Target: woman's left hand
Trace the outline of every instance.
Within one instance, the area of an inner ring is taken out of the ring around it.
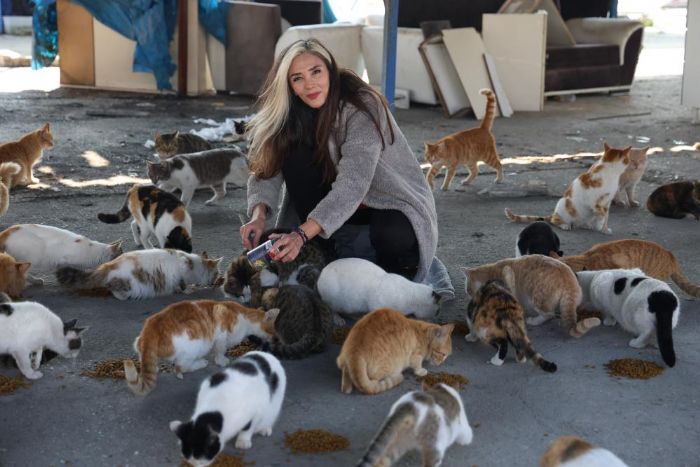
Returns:
[[[277,239],[274,243],[272,248],[268,254],[273,260],[285,263],[293,261],[298,255],[304,244],[304,242],[300,235],[294,232],[287,234],[270,234],[269,239]]]

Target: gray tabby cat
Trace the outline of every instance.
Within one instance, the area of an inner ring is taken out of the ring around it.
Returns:
[[[155,139],[155,149],[160,159],[164,161],[173,156],[180,154],[186,154],[208,150],[212,148],[211,144],[206,140],[200,136],[188,133],[182,134],[178,132],[160,135],[156,132]]]
[[[208,205],[215,203],[226,195],[226,183],[232,183],[238,186],[246,186],[249,173],[248,165],[244,154],[236,148],[222,148],[187,154],[177,155],[167,160],[156,163],[148,161],[148,175],[152,182],[160,188],[171,192],[177,189],[181,190],[181,201],[188,207],[196,189],[208,186],[214,190],[214,196],[204,203]]]

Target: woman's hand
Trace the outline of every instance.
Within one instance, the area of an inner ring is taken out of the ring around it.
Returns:
[[[262,204],[254,206],[252,219],[248,223],[244,224],[240,227],[240,234],[244,248],[250,250],[258,245],[261,235],[265,227],[266,219],[266,213],[267,207]]]
[[[293,261],[298,255],[305,242],[300,235],[294,231],[288,234],[271,234],[269,238],[272,239],[277,239],[274,243],[272,248],[268,254],[274,261],[284,262],[285,263]]]

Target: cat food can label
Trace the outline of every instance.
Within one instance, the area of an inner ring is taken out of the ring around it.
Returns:
[[[268,240],[262,244],[247,253],[247,258],[251,265],[255,268],[259,270],[269,265],[272,260],[268,254],[272,248],[274,241],[272,240]]]

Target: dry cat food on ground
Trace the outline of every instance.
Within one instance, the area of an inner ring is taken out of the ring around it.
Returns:
[[[209,466],[214,467],[249,467],[254,465],[254,462],[246,462],[240,457],[222,454],[215,458],[214,462]],[[193,465],[186,461],[187,460],[182,460],[180,467],[190,467]]]
[[[419,381],[426,384],[431,387],[440,383],[444,383],[458,390],[461,389],[469,384],[469,380],[462,376],[462,375],[443,372],[438,372],[434,373],[430,373],[423,377],[418,378]]]
[[[312,429],[310,430],[299,430],[292,433],[285,433],[285,447],[291,449],[293,454],[312,453],[319,453],[343,450],[349,448],[349,441],[344,437],[333,433],[318,429]]]
[[[335,344],[339,345],[343,345],[352,327],[350,326],[344,326],[346,327],[335,328],[333,331],[332,339]]]
[[[577,313],[577,321],[581,321],[588,318],[598,318],[602,321],[603,320],[603,316],[601,312],[600,311],[592,310],[578,310]]]
[[[454,321],[455,326],[454,326],[453,330],[453,334],[462,335],[467,335],[471,332],[470,331],[469,327],[466,321]]]
[[[125,379],[123,359],[111,359],[97,362],[93,370],[84,370],[79,373],[83,376],[87,376],[93,378],[102,378]],[[159,364],[159,372],[171,372],[173,368],[172,364],[164,362]],[[136,358],[132,358],[138,371],[140,372],[140,361]]]
[[[0,374],[0,395],[7,395],[12,394],[18,389],[22,387],[29,387],[30,385],[24,378],[20,377],[8,377]]]
[[[657,376],[663,372],[664,368],[654,362],[639,359],[629,358],[625,358],[621,359],[614,359],[605,364],[606,369],[611,376],[623,377],[635,379],[649,379]]]
[[[229,349],[226,353],[227,357],[236,358],[240,357],[250,351],[258,350],[258,346],[257,346],[248,340],[244,340],[239,344]]]
[[[102,287],[98,287],[96,288],[84,289],[80,289],[76,292],[79,296],[88,297],[93,297],[108,298],[112,296],[110,289]]]

